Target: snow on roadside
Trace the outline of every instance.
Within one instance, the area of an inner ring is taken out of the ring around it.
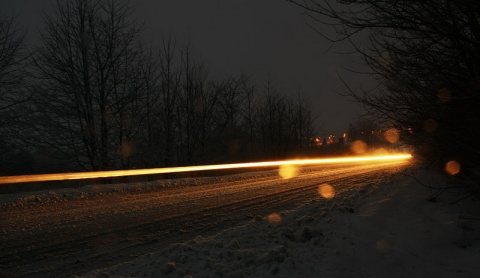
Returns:
[[[90,271],[85,277],[261,277],[273,275],[279,277],[302,277],[307,276],[324,277],[480,277],[480,222],[478,215],[480,204],[478,200],[470,199],[453,204],[448,203],[460,197],[446,192],[434,202],[426,201],[433,192],[420,185],[410,177],[397,175],[380,187],[373,186],[340,194],[329,200],[317,200],[291,211],[257,217],[243,226],[230,228],[210,237],[198,236],[186,242],[173,244],[163,250],[145,255],[134,260],[103,269]],[[440,174],[417,170],[414,175],[425,182],[443,180],[447,182]]]
[[[90,199],[114,194],[135,193],[149,192],[161,190],[168,188],[177,188],[187,186],[195,186],[239,180],[248,178],[253,179],[276,174],[277,170],[266,171],[250,172],[231,175],[194,178],[166,179],[162,179],[151,181],[108,184],[93,184],[84,186],[77,188],[66,188],[50,190],[43,190],[23,192],[8,194],[0,194],[0,208],[5,207],[35,205],[45,203],[53,203],[81,199]]]

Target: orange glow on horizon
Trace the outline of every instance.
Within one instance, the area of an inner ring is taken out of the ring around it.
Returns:
[[[226,164],[187,166],[162,168],[141,169],[121,170],[86,172],[62,173],[12,176],[6,176],[0,177],[0,184],[23,183],[32,182],[49,181],[72,180],[100,178],[159,174],[213,170],[233,169],[259,167],[273,167],[285,165],[300,165],[333,164],[363,162],[395,160],[407,160],[411,158],[412,154],[393,154],[391,155],[361,156],[308,159],[303,159],[276,161],[254,162]]]

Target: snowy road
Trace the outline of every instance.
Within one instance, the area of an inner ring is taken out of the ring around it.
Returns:
[[[296,178],[282,179],[275,170],[219,177],[187,179],[167,188],[153,187],[156,182],[131,184],[128,190],[103,191],[96,187],[86,187],[83,192],[75,191],[75,198],[68,198],[68,194],[49,192],[50,196],[60,196],[47,198],[39,195],[25,196],[20,201],[2,205],[0,213],[0,269],[20,276],[43,277],[79,275],[96,268],[105,268],[166,247],[170,244],[199,236],[210,235],[257,217],[262,217],[294,208],[311,201],[322,198],[318,192],[319,185],[327,183],[339,193],[378,183],[388,174],[395,173],[409,162],[378,162],[376,163],[307,167],[301,168]]]

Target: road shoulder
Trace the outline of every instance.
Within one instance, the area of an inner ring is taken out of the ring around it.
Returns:
[[[478,259],[480,253],[479,220],[465,219],[479,209],[479,203],[472,200],[465,200],[452,205],[450,201],[456,197],[453,193],[435,202],[426,201],[434,192],[427,189],[411,178],[401,175],[389,178],[382,186],[375,185],[346,193],[329,200],[317,200],[290,212],[274,213],[266,217],[258,216],[246,225],[226,230],[212,237],[199,236],[187,242],[174,244],[164,250],[140,257],[136,260],[101,270],[93,270],[85,277],[96,277],[103,274],[123,276],[136,276],[143,277],[160,274],[164,275],[205,277],[213,274],[228,277],[275,275],[281,277],[296,277],[308,275],[335,277],[351,276],[358,277],[429,277],[473,277],[480,274]],[[423,179],[442,178],[436,174],[418,170],[414,175]]]

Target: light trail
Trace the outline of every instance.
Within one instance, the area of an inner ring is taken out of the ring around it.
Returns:
[[[185,172],[214,170],[231,169],[259,167],[271,167],[285,165],[302,165],[325,164],[333,164],[359,162],[368,162],[394,160],[407,160],[413,157],[409,154],[397,154],[395,155],[365,156],[346,157],[311,159],[302,159],[275,161],[240,163],[226,164],[204,165],[160,168],[142,169],[120,170],[85,172],[61,173],[29,175],[6,176],[0,177],[0,184],[26,183],[33,182],[49,181],[72,180],[87,179],[117,177],[144,175],[161,174]]]

